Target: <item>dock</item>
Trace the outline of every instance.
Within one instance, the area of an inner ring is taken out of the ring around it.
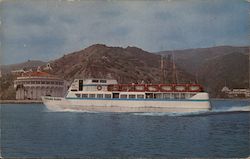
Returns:
[[[0,100],[0,104],[42,104],[42,100]]]

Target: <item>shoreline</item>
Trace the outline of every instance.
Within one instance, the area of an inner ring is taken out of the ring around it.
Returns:
[[[0,100],[0,104],[42,104],[42,100]]]

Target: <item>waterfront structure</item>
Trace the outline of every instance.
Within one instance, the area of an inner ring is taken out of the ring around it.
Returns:
[[[33,71],[35,72],[30,72],[22,73],[22,76],[17,77],[17,78],[14,82],[14,87],[16,90],[16,99],[21,100],[29,99],[36,100],[40,100],[42,95],[43,96],[51,96],[60,97],[64,96],[65,88],[65,81],[55,76],[53,76],[45,72],[39,71]]]
[[[232,90],[225,86],[224,86],[221,91],[223,93],[227,96],[225,97],[234,98],[250,98],[250,89],[242,88],[236,88],[232,89]]]
[[[64,98],[44,96],[42,98],[44,104],[46,105],[48,109],[54,110],[63,109],[71,109],[87,111],[116,112],[187,112],[206,111],[211,109],[208,93],[204,92],[202,87],[197,84],[126,84],[118,84],[116,80],[112,79],[75,79],[68,90],[67,94]]]

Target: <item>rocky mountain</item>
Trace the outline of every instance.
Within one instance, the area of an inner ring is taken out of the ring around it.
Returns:
[[[250,47],[242,47],[224,46],[217,46],[219,47],[204,48],[190,49],[180,50],[166,51],[158,52],[158,54],[165,55],[174,54],[175,62],[182,68],[186,71],[190,73],[195,75],[198,71],[199,73],[202,66],[207,64],[207,61],[209,61],[217,58],[226,55],[233,53],[239,53],[246,54],[250,52]]]
[[[12,70],[27,69],[35,68],[39,66],[45,65],[46,63],[46,62],[35,60],[29,60],[27,61],[22,63],[7,65],[0,65],[0,67],[2,74],[10,73]]]
[[[161,57],[160,55],[147,52],[139,48],[133,47],[122,48],[120,47],[109,47],[105,45],[97,44],[89,47],[83,50],[77,52],[71,53],[51,62],[51,65],[53,69],[52,73],[60,76],[68,80],[72,80],[75,78],[114,78],[123,83],[138,82],[142,81],[147,82],[158,83],[160,82],[161,74],[160,65]],[[192,76],[181,69],[177,67],[180,82],[187,82],[194,81],[193,75]],[[168,77],[169,82],[172,77]]]
[[[206,48],[196,49],[180,50],[159,52],[160,55],[166,55],[173,54],[175,58],[175,62],[182,68],[189,73],[197,77],[200,83],[204,85],[207,89],[212,97],[218,97],[222,88],[226,85],[230,88],[248,88],[248,74],[249,66],[248,55],[250,51],[250,47],[241,47],[223,46],[218,47]]]
[[[229,54],[208,60],[202,66],[199,71],[200,81],[207,87],[209,92],[210,92],[211,96],[217,97],[220,95],[220,91],[224,85],[230,88],[248,88],[248,76],[249,66],[248,55],[241,53],[235,53],[237,52]]]

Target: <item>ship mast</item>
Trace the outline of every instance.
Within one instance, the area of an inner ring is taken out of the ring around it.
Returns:
[[[161,66],[161,83],[165,82],[164,81],[164,77],[163,66],[163,55],[161,55],[160,68]]]
[[[165,65],[165,59],[164,55],[161,55],[161,83],[166,83],[166,65],[165,67],[166,63]]]

